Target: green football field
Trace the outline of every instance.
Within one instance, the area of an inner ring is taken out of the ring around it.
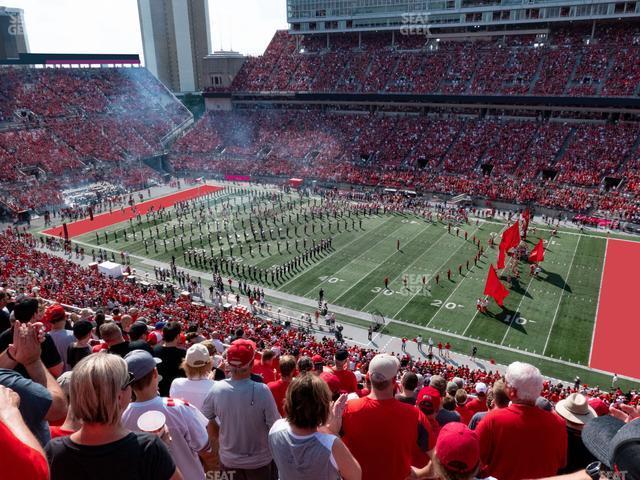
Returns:
[[[304,216],[310,207],[319,206],[319,199],[286,196],[280,205],[267,198],[257,200],[243,192],[233,193],[226,190],[200,202],[205,206],[205,217],[188,215],[180,227],[173,208],[171,219],[163,222],[144,219],[140,224],[123,223],[73,239],[90,251],[93,247],[118,252],[125,250],[134,257],[134,264],[150,270],[154,261],[166,263],[174,256],[179,267],[203,271],[203,279],[211,279],[204,269],[185,262],[182,249],[198,251],[209,257],[232,256],[240,268],[251,265],[267,270],[289,260],[302,251],[305,237],[308,243],[331,237],[332,247],[304,264],[279,281],[259,281],[241,274],[230,276],[295,296],[282,302],[284,306],[296,306],[296,298],[317,299],[321,288],[328,303],[372,315],[382,315],[388,323],[387,332],[399,336],[433,338],[435,342],[450,341],[454,350],[465,352],[475,345],[479,347],[479,356],[505,363],[519,358],[537,364],[549,375],[565,378],[575,374],[571,366],[588,366],[607,237],[562,230],[553,239],[549,229],[539,226],[534,233],[530,230],[527,240],[529,251],[541,238],[548,241],[541,274],[536,278],[530,276],[527,262],[520,264],[520,278],[508,284],[505,273],[500,278],[510,290],[503,310],[490,300],[488,315],[476,312],[476,300],[482,295],[489,264],[496,262],[497,250],[488,247],[488,239],[493,234],[499,236],[505,225],[497,220],[472,219],[449,232],[445,223],[429,220],[410,214],[388,213],[333,216],[328,209],[323,216]],[[250,213],[250,204],[276,216],[276,221],[266,220],[266,240],[254,239],[249,225],[250,216],[255,224],[259,215]],[[477,247],[472,240],[475,236],[485,248],[485,255],[474,265]],[[345,314],[338,319],[366,325],[362,315],[352,316]],[[148,243],[146,249],[141,238],[142,232]],[[149,240],[157,236],[155,249]],[[389,281],[388,290],[384,286],[385,276]],[[447,279],[449,268],[453,274]]]

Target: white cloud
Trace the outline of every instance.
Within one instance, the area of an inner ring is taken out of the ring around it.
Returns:
[[[136,0],[8,0],[7,7],[23,8],[25,15],[25,24],[32,53],[131,53],[143,56]],[[213,50],[232,49],[246,54],[257,55],[264,51],[276,29],[287,28],[286,17],[286,0],[209,0],[212,46]]]

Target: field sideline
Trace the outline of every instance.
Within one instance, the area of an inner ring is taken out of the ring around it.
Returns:
[[[496,352],[518,351],[583,366],[589,364],[607,237],[562,231],[552,239],[549,230],[538,227],[534,234],[531,230],[527,242],[529,250],[542,238],[548,242],[540,278],[530,277],[527,263],[520,265],[520,279],[513,282],[503,310],[491,301],[488,315],[478,313],[475,307],[476,299],[481,296],[489,264],[495,262],[497,250],[488,248],[487,241],[492,233],[498,235],[505,225],[499,221],[471,221],[461,226],[457,237],[454,226],[449,234],[445,223],[428,221],[412,214],[380,214],[363,216],[361,225],[347,217],[302,220],[302,211],[312,200],[291,196],[284,199],[292,204],[282,216],[282,240],[269,240],[271,254],[257,253],[255,245],[251,256],[246,243],[241,256],[237,244],[243,243],[240,222],[248,225],[250,214],[242,209],[250,200],[246,194],[225,191],[214,195],[204,202],[215,211],[214,216],[223,216],[225,202],[237,210],[229,228],[240,239],[232,242],[233,256],[239,264],[252,265],[265,269],[286,262],[296,254],[293,244],[295,238],[303,239],[302,226],[309,225],[309,241],[333,237],[332,248],[279,282],[263,282],[264,286],[298,297],[317,299],[321,287],[328,303],[417,326],[413,336],[423,327],[468,339],[472,343],[477,339],[481,358],[497,358]],[[94,231],[76,238],[89,254],[92,246],[117,252],[125,250],[135,257],[144,257],[152,262],[139,261],[146,270],[154,261],[166,263],[175,255],[178,266],[196,270],[195,266],[185,263],[180,245],[173,251],[173,225],[178,223],[173,216],[171,221],[159,223],[159,238],[164,239],[164,223],[167,227],[168,251],[160,241],[156,251],[129,237],[126,243],[121,235],[117,244],[112,232],[129,227],[127,221],[98,231],[99,245]],[[225,240],[209,247],[206,235],[215,230],[212,224],[204,227],[204,240],[200,238],[201,221],[189,218],[185,223],[185,249],[190,248],[192,236],[195,249],[217,256],[229,254],[229,245]],[[472,240],[475,235],[485,247],[486,253],[475,267],[473,260],[477,250]],[[148,239],[156,230],[155,224],[144,222],[138,228],[145,231]],[[109,230],[111,238],[105,243],[102,235]],[[384,288],[384,277],[389,278],[389,290]],[[284,241],[291,243],[290,252],[285,251]],[[452,271],[452,280],[447,280],[447,269]],[[277,241],[281,241],[281,253],[277,253]],[[255,285],[261,283],[249,278],[248,283]],[[437,286],[434,280],[436,274],[441,278]],[[284,235],[286,226],[292,231]],[[457,272],[462,264],[462,276]],[[495,351],[486,345],[495,345]],[[423,331],[425,339],[430,335]]]

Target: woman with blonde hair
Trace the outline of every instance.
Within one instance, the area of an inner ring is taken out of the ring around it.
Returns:
[[[167,448],[157,435],[133,433],[121,426],[121,416],[131,399],[131,384],[135,379],[128,371],[127,364],[120,356],[105,353],[91,355],[83,359],[75,366],[70,384],[70,404],[76,417],[82,422],[81,428],[70,436],[54,439],[45,447],[51,470],[51,480],[82,478],[86,480],[153,480],[182,480],[182,476],[176,467]]]

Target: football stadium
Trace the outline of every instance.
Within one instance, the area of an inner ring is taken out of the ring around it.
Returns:
[[[640,306],[637,302],[640,265],[640,4],[635,1],[375,0],[247,0],[246,4],[200,0],[125,0],[108,7],[95,0],[55,6],[43,0],[17,0],[0,11],[0,478],[67,479],[399,480],[412,479],[640,479]],[[232,24],[244,26],[230,33],[242,50],[218,48]],[[111,17],[123,19],[117,38],[106,34]],[[57,33],[46,24],[57,15],[66,23]]]

